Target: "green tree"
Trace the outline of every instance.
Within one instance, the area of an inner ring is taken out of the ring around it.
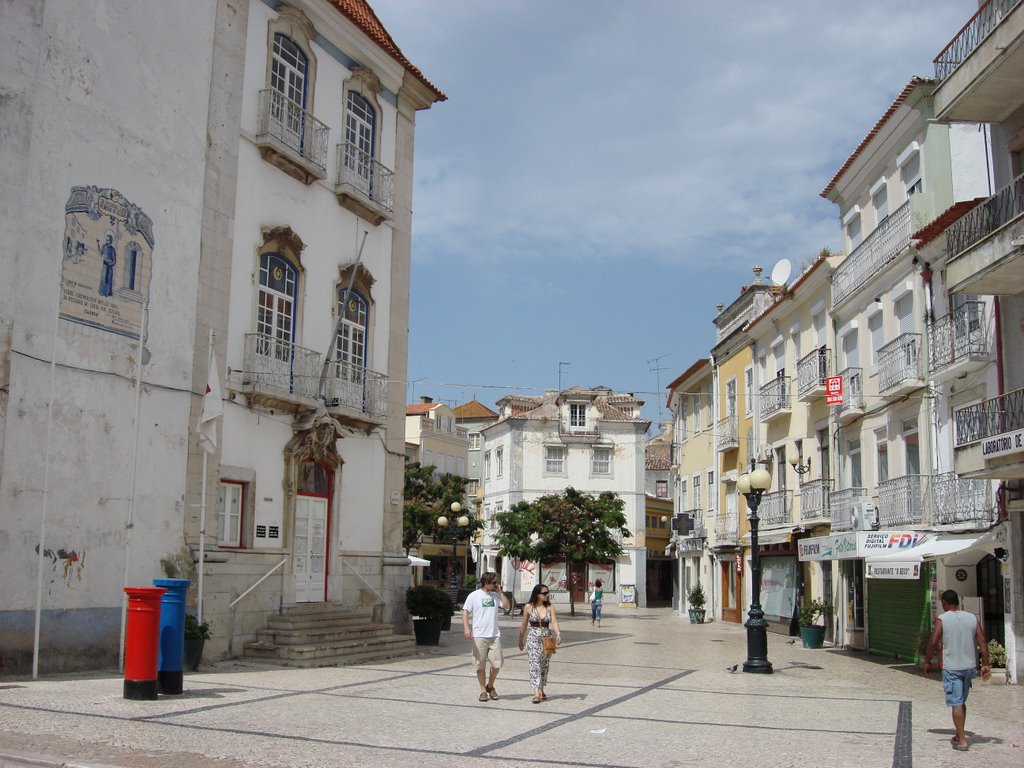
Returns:
[[[602,563],[622,553],[621,539],[632,535],[625,526],[624,501],[613,492],[604,492],[595,497],[568,486],[563,493],[546,495],[531,502],[523,501],[494,516],[497,529],[495,537],[500,553],[520,560],[546,562],[557,559]],[[575,616],[575,605],[570,588],[570,614]]]
[[[464,504],[467,478],[451,474],[438,475],[434,465],[422,465],[418,462],[407,462],[405,468],[403,523],[403,544],[407,556],[412,547],[418,547],[425,536],[431,536],[435,542],[452,542],[453,538],[466,539],[483,526],[482,521],[476,519],[466,511],[471,523],[460,530],[454,520],[444,528],[437,526],[437,519],[442,515],[451,518],[451,503],[456,502]]]

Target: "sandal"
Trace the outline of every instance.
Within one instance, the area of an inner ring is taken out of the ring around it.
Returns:
[[[493,686],[489,686],[486,690],[491,700],[498,700],[499,697],[496,690]]]
[[[478,701],[482,702],[486,702],[489,700],[488,693],[486,692],[481,692],[478,698]]]
[[[532,703],[537,704],[541,703],[543,701],[543,697],[535,695],[532,700]]]
[[[541,695],[541,699],[542,701],[546,701],[548,698],[548,697],[545,692],[544,694],[542,691]]]

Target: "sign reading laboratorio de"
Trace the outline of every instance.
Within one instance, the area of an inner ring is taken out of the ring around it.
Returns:
[[[918,531],[889,531],[885,532],[865,531],[859,531],[843,534],[805,539],[798,541],[798,550],[799,560],[804,561],[863,558],[875,555],[904,552],[909,553],[929,539],[927,533]]]
[[[1024,430],[1017,430],[1019,431],[1003,434],[985,439],[981,441],[982,453],[985,458],[1020,452],[1024,451]]]
[[[138,339],[143,319],[143,307],[149,296],[154,240],[152,220],[137,206],[129,201],[118,190],[93,186],[74,186],[65,207],[65,228],[62,246],[62,286],[60,304],[60,318],[132,338]]]
[[[896,579],[917,579],[920,577],[921,565],[919,562],[900,562],[874,563],[870,561],[866,561],[866,578],[873,578]]]

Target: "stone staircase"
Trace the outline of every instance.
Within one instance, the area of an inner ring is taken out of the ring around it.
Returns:
[[[284,608],[280,614],[269,616],[267,629],[257,631],[257,640],[245,645],[243,655],[247,658],[258,659],[290,667],[339,666],[416,655],[417,649],[413,635],[395,635],[393,625],[379,622],[379,614],[373,606],[352,607],[326,603],[311,603]]]

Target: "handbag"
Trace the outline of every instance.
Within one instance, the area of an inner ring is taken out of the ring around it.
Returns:
[[[543,648],[544,654],[549,656],[556,653],[556,642],[553,636],[542,636]]]

